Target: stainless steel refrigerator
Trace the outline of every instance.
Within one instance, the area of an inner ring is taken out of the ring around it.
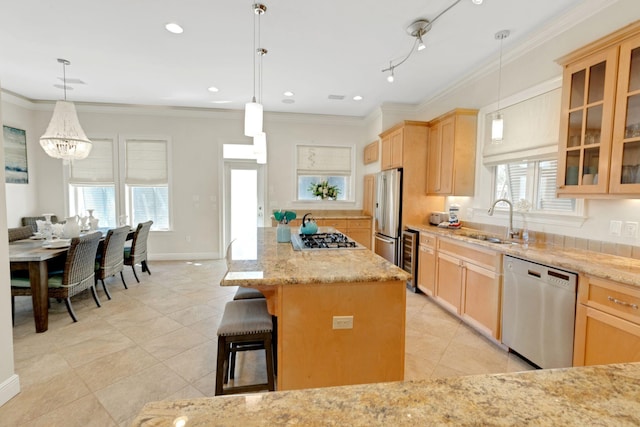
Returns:
[[[375,228],[374,249],[376,253],[396,265],[400,265],[400,247],[399,243],[401,232],[402,169],[391,169],[377,173],[376,182],[377,189],[376,193],[375,216],[374,215]]]

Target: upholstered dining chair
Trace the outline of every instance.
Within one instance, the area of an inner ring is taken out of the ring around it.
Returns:
[[[8,239],[10,243],[17,240],[27,239],[32,236],[33,232],[31,226],[21,226],[23,227],[9,228],[8,231]]]
[[[96,272],[95,277],[96,284],[100,280],[107,298],[111,301],[111,296],[105,283],[105,279],[119,273],[123,284],[126,290],[128,288],[123,276],[124,260],[124,254],[123,250],[127,236],[130,230],[130,226],[125,226],[113,229],[110,229],[107,233],[101,249],[99,249],[95,265]]]
[[[135,270],[135,265],[140,262],[141,266],[142,272],[146,272],[151,275],[147,262],[147,242],[150,229],[153,222],[151,220],[143,223],[139,223],[135,232],[134,235],[131,246],[125,247],[124,250],[124,264],[131,266],[137,282],[140,282]]]
[[[48,277],[48,293],[50,298],[63,299],[72,321],[77,322],[77,317],[71,304],[70,298],[87,289],[91,289],[92,294],[97,306],[101,306],[96,292],[94,275],[96,254],[101,237],[101,233],[91,233],[80,237],[72,238],[62,274],[53,274]],[[31,290],[29,278],[17,277],[11,279],[12,315],[14,311],[14,302],[15,296],[31,296]]]
[[[21,221],[23,226],[29,226],[33,229],[32,230],[34,233],[38,231],[37,229],[37,225],[36,221],[39,220],[44,221],[46,217],[42,216],[32,216],[30,217],[22,217]],[[54,223],[52,224],[58,223],[58,219],[57,216],[53,215],[51,217],[51,223]]]

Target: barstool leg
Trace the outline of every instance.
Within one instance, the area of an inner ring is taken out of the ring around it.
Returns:
[[[264,342],[267,372],[268,382],[268,391],[275,391],[274,376],[274,363],[273,356],[272,341],[271,334],[265,334]]]
[[[223,395],[223,384],[226,376],[225,361],[227,358],[227,350],[226,352],[227,345],[226,340],[224,336],[219,336],[218,339],[217,362],[216,371],[216,380],[215,395]]]

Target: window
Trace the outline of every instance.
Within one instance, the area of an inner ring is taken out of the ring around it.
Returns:
[[[325,181],[328,187],[337,188],[337,196],[334,200],[352,200],[352,190],[351,192],[353,163],[351,147],[337,146],[317,146],[297,145],[297,201],[315,200],[322,197],[313,194],[312,188]]]
[[[515,205],[523,199],[531,202],[531,211],[555,213],[576,213],[576,199],[556,199],[557,160],[540,160],[538,161],[524,161],[500,164],[495,167],[495,185],[494,200],[503,198],[511,201]],[[506,203],[499,203],[497,207],[507,208]]]
[[[93,209],[93,216],[99,219],[99,227],[115,227],[119,225],[118,217],[126,215],[129,224],[133,225],[153,219],[152,230],[170,230],[168,162],[168,140],[163,139],[127,138],[120,138],[120,144],[116,144],[114,138],[91,138],[93,145],[90,155],[84,160],[73,162],[69,170],[68,180],[69,210],[71,215],[87,216],[87,209]]]
[[[114,161],[114,141],[110,139],[92,139],[93,146],[89,157],[81,161],[73,162],[70,167],[68,183],[69,187],[69,211],[71,215],[88,216],[87,210],[93,209],[93,216],[99,219],[99,227],[117,227],[116,214],[116,193]]]
[[[168,164],[167,141],[163,140],[139,139],[124,139],[124,146],[126,167],[125,172],[126,209],[132,224],[136,224],[150,219],[153,220],[152,230],[166,230],[170,229],[169,218]]]

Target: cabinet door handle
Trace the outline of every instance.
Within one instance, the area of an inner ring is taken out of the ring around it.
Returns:
[[[623,305],[621,306],[629,307],[636,310],[638,309],[638,305],[636,304],[629,303],[610,296],[608,296],[607,299],[612,302],[616,304]]]

